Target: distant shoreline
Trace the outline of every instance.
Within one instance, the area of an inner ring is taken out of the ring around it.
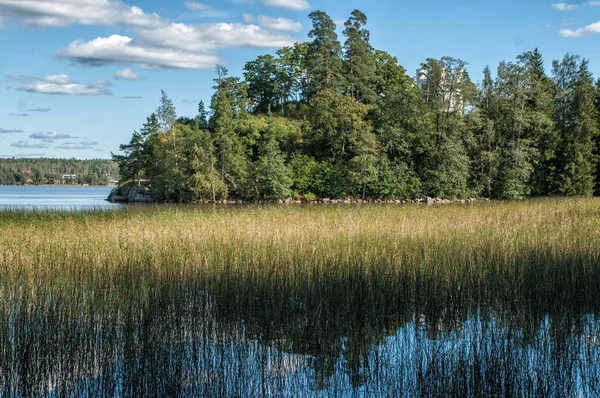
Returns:
[[[22,185],[0,185],[0,187],[111,187],[113,188],[119,186],[115,184],[101,185],[77,184],[48,184],[36,185],[28,184],[24,184]]]

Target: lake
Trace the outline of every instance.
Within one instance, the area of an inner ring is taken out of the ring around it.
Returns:
[[[0,186],[0,209],[51,210],[65,210],[69,211],[78,210],[109,209],[117,209],[122,205],[109,203],[105,200],[108,196],[113,187],[109,186],[94,187],[82,186]]]

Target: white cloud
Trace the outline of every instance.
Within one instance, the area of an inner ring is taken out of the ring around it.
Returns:
[[[23,140],[11,143],[11,146],[23,149],[27,148],[28,149],[45,149],[49,146],[45,143],[36,143],[34,142],[32,143],[28,141],[21,141]]]
[[[33,109],[27,109],[26,112],[36,112],[47,113],[53,110],[50,108],[35,108]]]
[[[552,4],[552,8],[553,8],[560,11],[573,11],[577,9],[582,6],[592,6],[592,7],[596,6],[600,6],[600,1],[588,1],[588,2],[571,4],[569,3],[556,3]]]
[[[191,98],[187,98],[183,100],[184,103],[189,104],[194,104],[198,102],[196,99]]]
[[[114,78],[118,80],[123,80],[136,81],[141,79],[140,75],[132,70],[128,68],[126,68],[115,73]]]
[[[104,38],[100,37],[88,42],[75,41],[65,48],[58,51],[57,56],[68,59],[77,64],[97,66],[110,64],[133,65],[149,69],[177,68],[182,69],[211,69],[224,62],[213,52],[218,49],[237,47],[266,48],[276,48],[292,45],[296,40],[287,35],[273,32],[255,25],[248,25],[236,23],[217,23],[194,25],[174,23],[154,29],[142,29],[135,38],[117,35]]]
[[[29,114],[25,113],[10,113],[7,115],[12,116],[22,117],[26,117],[30,116]]]
[[[270,17],[262,15],[255,17],[249,14],[244,14],[243,16],[245,21],[248,23],[256,22],[265,29],[269,29],[283,31],[288,31],[297,32],[302,29],[302,24],[293,20],[284,18],[278,18]]]
[[[18,133],[22,133],[25,131],[18,129],[5,129],[0,127],[0,134]]]
[[[95,141],[87,140],[86,141],[78,142],[65,142],[64,144],[58,145],[54,148],[69,150],[90,150],[94,149],[93,147],[98,145],[99,143]]]
[[[127,96],[123,96],[119,98],[128,99],[141,99],[144,97],[137,95],[131,95]]]
[[[301,11],[311,8],[310,4],[305,0],[264,0],[264,4],[267,6],[272,7],[286,8],[294,10]]]
[[[273,32],[252,24],[228,23],[211,23],[195,25],[173,24],[150,30],[142,30],[135,39],[136,43],[156,47],[172,48],[189,52],[212,51],[219,49],[240,47],[263,48],[276,48],[294,44],[296,40],[287,35]]]
[[[147,27],[157,26],[165,21],[156,14],[148,14],[138,7],[127,5],[121,1],[113,0],[0,0],[0,18],[12,18],[24,25],[46,27],[64,27],[72,25],[113,26],[124,26]]]
[[[557,3],[553,4],[552,3],[552,8],[562,11],[572,11],[577,9],[581,5],[577,4]]]
[[[26,158],[35,158],[44,157],[47,155],[44,153],[17,153],[12,156],[9,157]]]
[[[54,132],[37,132],[39,133],[34,133],[29,136],[29,138],[43,140],[68,139],[78,138],[74,137],[67,134],[61,134]]]
[[[21,84],[16,90],[35,93],[69,95],[83,95],[88,96],[113,95],[106,87],[111,85],[107,80],[98,80],[93,82],[86,86],[81,84],[77,81],[71,80],[66,74],[54,75],[39,78],[13,74],[5,76],[10,80],[17,82]]]
[[[149,69],[177,68],[184,69],[209,69],[222,62],[215,54],[197,53],[170,48],[158,48],[137,43],[133,38],[117,35],[105,38],[100,37],[88,42],[76,41],[72,43],[67,47],[58,51],[58,57],[66,58],[77,64],[96,66],[114,64],[133,65]]]
[[[299,31],[302,27],[299,23],[281,18],[271,18],[265,17],[257,22],[264,27],[252,24],[226,23],[194,24],[173,23],[153,13],[146,13],[140,7],[131,6],[120,0],[0,0],[0,19],[7,18],[23,25],[47,27],[57,27],[74,25],[115,26],[124,26],[133,29],[133,34],[116,34],[87,41],[77,40],[57,52],[58,57],[69,59],[72,63],[93,66],[115,64],[129,67],[134,66],[150,69],[180,68],[185,69],[212,69],[216,64],[224,63],[215,52],[220,49],[238,47],[265,48],[277,48],[293,44],[296,40],[285,34],[273,32],[277,30]],[[268,6],[304,9],[310,7],[305,0],[264,0]],[[184,3],[191,11],[214,15],[218,12],[208,5],[198,2],[188,1]],[[63,82],[47,82],[49,84],[65,85]]]
[[[210,6],[205,4],[191,1],[189,1],[184,3],[185,6],[192,11],[198,12],[207,11],[213,11],[213,7]]]
[[[559,32],[561,36],[568,38],[578,38],[590,34],[600,33],[600,21],[583,27],[579,28],[575,30],[569,29],[561,29]]]

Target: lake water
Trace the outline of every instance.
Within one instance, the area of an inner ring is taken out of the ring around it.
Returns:
[[[107,186],[100,187],[74,186],[0,186],[0,210],[13,209],[40,210],[65,210],[69,211],[76,210],[109,209],[117,209],[122,205],[109,203],[105,200],[108,196],[113,187]]]
[[[162,281],[145,293],[129,290],[106,293],[84,287],[70,298],[47,291],[39,293],[37,303],[29,298],[16,298],[8,308],[0,305],[4,311],[0,325],[0,396],[99,396],[263,397],[270,396],[293,397],[431,397],[535,396],[546,397],[593,397],[600,393],[600,347],[598,343],[600,320],[593,315],[560,318],[530,312],[517,321],[512,313],[502,315],[496,310],[484,307],[472,309],[391,306],[375,316],[345,309],[333,299],[311,307],[310,294],[291,297],[278,293],[259,291],[245,296],[243,287],[234,284],[212,290],[187,282]]]

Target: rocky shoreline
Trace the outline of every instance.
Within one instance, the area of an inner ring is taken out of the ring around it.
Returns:
[[[463,199],[456,199],[452,200],[448,199],[427,197],[423,198],[410,200],[373,200],[351,199],[332,199],[326,198],[309,201],[288,199],[248,201],[238,200],[223,200],[219,201],[205,200],[200,200],[192,203],[197,204],[220,204],[229,205],[252,204],[299,204],[306,203],[329,204],[415,204],[440,205],[456,203],[460,203],[464,204],[485,201],[490,199],[479,199],[475,198]],[[142,185],[126,184],[114,188],[106,200],[112,203],[141,204],[142,203],[160,203],[153,198],[149,187]]]

